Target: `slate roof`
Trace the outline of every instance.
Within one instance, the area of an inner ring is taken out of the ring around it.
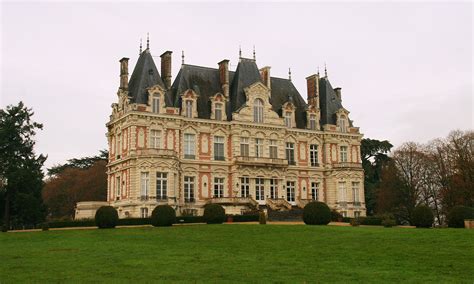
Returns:
[[[186,90],[191,89],[199,96],[197,100],[198,117],[207,119],[211,118],[211,105],[210,98],[217,93],[222,93],[218,69],[192,65],[183,64],[170,89],[166,91],[165,100],[166,106],[181,107],[181,96]],[[256,63],[253,59],[241,58],[235,72],[229,71],[229,83],[230,100],[226,106],[229,121],[233,113],[246,103],[244,89],[256,82],[262,82],[259,70]],[[164,88],[164,84],[148,50],[146,50],[140,56],[131,77],[129,85],[129,94],[132,98],[132,102],[146,104],[148,100],[147,88],[157,84]],[[297,128],[306,128],[306,112],[307,104],[291,81],[287,79],[271,77],[271,96],[270,101],[273,110],[282,116],[282,105],[291,100],[296,107],[295,118]],[[328,124],[336,125],[336,111],[343,107],[341,101],[337,96],[328,79],[324,77],[319,80],[320,103],[321,115],[321,125]]]
[[[128,94],[131,99],[131,103],[148,104],[148,93],[146,89],[155,85],[159,85],[164,88],[164,84],[158,71],[151,55],[148,49],[147,49],[141,53],[139,57],[133,72],[130,78],[128,90],[129,92]]]

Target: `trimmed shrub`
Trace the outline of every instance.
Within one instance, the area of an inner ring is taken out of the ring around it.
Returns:
[[[167,205],[159,205],[152,211],[151,220],[151,224],[156,227],[171,226],[172,226],[172,224],[176,222],[176,213],[174,209],[171,206]]]
[[[381,225],[387,228],[389,228],[395,226],[397,224],[395,219],[393,215],[389,214],[385,214],[380,217],[381,219]]]
[[[118,222],[118,215],[117,211],[114,207],[110,206],[101,206],[97,211],[95,215],[95,223],[98,228],[115,228]]]
[[[418,228],[428,228],[432,227],[434,221],[434,217],[432,211],[428,206],[424,205],[419,205],[413,210],[411,218],[411,225],[415,226]]]
[[[454,206],[448,214],[447,217],[448,227],[457,228],[464,228],[464,220],[467,219],[474,219],[474,208],[465,206]]]
[[[325,203],[316,201],[317,202],[311,202],[306,205],[303,210],[303,221],[308,225],[327,225],[331,220],[331,211],[327,205]]]
[[[372,216],[366,216],[368,217],[361,218],[361,224],[364,225],[373,225],[378,226],[382,225],[382,219],[378,217]]]
[[[265,212],[261,211],[259,213],[259,224],[263,224],[262,225],[266,224],[266,217]]]
[[[344,217],[343,218],[342,214],[337,211],[333,209],[333,211],[332,209],[330,213],[331,215],[331,221],[336,222],[342,222]]]
[[[204,209],[204,213],[203,217],[205,222],[208,224],[222,224],[226,219],[225,209],[220,205],[216,204],[207,204]]]
[[[123,226],[146,225],[151,225],[151,218],[126,218],[124,219],[119,219],[117,225]]]

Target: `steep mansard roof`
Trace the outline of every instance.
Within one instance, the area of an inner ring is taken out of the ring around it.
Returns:
[[[167,106],[181,107],[181,95],[187,90],[191,89],[199,96],[197,100],[198,117],[207,119],[211,118],[211,105],[210,98],[217,93],[222,93],[218,69],[192,65],[183,64],[170,89],[166,91],[165,101]],[[229,81],[230,101],[227,105],[228,120],[231,120],[231,114],[246,103],[244,89],[256,82],[262,82],[258,68],[253,59],[241,58],[235,72],[229,71]],[[132,102],[146,104],[148,100],[147,88],[157,84],[164,88],[164,84],[148,50],[141,54],[130,79],[129,88],[129,94],[132,98]],[[271,77],[271,96],[270,101],[273,110],[281,116],[283,104],[291,100],[296,107],[295,116],[297,128],[306,128],[306,103],[292,82],[288,79]],[[336,94],[327,78],[320,78],[319,83],[321,118],[321,125],[328,124],[336,124],[336,113],[342,106],[340,98]]]

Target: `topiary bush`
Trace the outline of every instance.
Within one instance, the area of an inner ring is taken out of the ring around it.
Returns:
[[[97,211],[95,215],[95,223],[98,228],[115,228],[118,222],[118,215],[117,211],[114,207],[110,206],[101,206]]]
[[[303,210],[303,221],[308,225],[327,225],[331,220],[331,211],[327,205],[325,203],[316,201],[317,202],[311,202],[306,205]]]
[[[265,212],[261,211],[260,210],[259,217],[259,224],[263,224],[262,225],[266,224],[266,216]]]
[[[208,224],[222,224],[226,219],[225,211],[223,207],[221,205],[215,204],[207,204],[204,209],[204,213],[203,217],[205,222]]]
[[[474,219],[474,208],[465,206],[454,206],[448,214],[447,217],[448,227],[457,228],[464,228],[464,220],[467,219]]]
[[[432,227],[434,220],[434,216],[431,209],[428,206],[424,205],[419,205],[413,210],[411,218],[411,225],[415,226],[418,228],[428,228]]]
[[[173,226],[171,225],[176,222],[176,213],[174,209],[171,206],[167,205],[159,205],[152,211],[151,218],[151,224],[155,227]]]

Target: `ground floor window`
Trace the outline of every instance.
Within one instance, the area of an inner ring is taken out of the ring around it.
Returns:
[[[249,181],[249,177],[242,177],[241,180],[241,197],[249,197],[249,190],[250,186]]]
[[[354,215],[355,218],[359,218],[360,216],[360,211],[356,211],[355,210]]]
[[[256,178],[255,183],[256,196],[256,200],[264,200],[264,179],[262,178]]]
[[[160,200],[167,199],[167,173],[156,172],[156,199]]]
[[[270,198],[272,199],[276,199],[278,195],[278,180],[276,179],[270,179]]]
[[[347,217],[347,212],[346,211],[342,211],[341,213],[343,217]]]
[[[148,208],[141,208],[141,218],[147,218],[148,216]]]
[[[311,199],[317,201],[319,198],[318,193],[319,195],[319,183],[317,182],[312,182],[311,185]]]
[[[286,195],[288,203],[289,202],[294,202],[295,200],[295,182],[291,181],[287,181],[287,186],[286,190],[287,195]]]
[[[224,197],[224,178],[214,178],[214,197],[221,198],[219,197]]]
[[[184,178],[184,194],[185,202],[194,202],[194,177],[186,176]]]
[[[141,199],[144,200],[148,199],[149,185],[149,173],[147,172],[142,172],[141,174],[140,181],[141,185],[140,190]]]

